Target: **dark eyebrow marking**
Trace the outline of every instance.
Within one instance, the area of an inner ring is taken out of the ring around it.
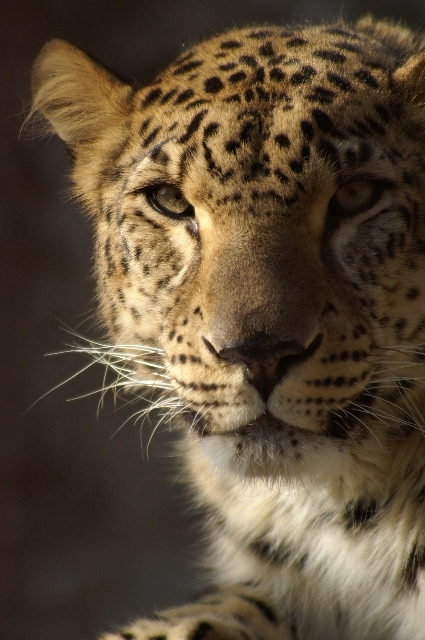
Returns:
[[[149,152],[145,154],[141,160],[141,161],[145,159],[147,157],[154,158],[165,144],[172,140],[177,141],[177,137],[176,136],[172,136],[156,144]]]

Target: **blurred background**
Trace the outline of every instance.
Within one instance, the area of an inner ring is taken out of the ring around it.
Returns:
[[[224,28],[254,24],[328,20],[342,16],[351,20],[367,12],[402,20],[416,30],[425,28],[425,3],[421,0],[344,0],[7,0],[0,0],[0,395],[0,638],[7,640],[93,640],[99,632],[153,609],[183,602],[203,583],[197,567],[199,523],[184,487],[178,481],[178,459],[172,453],[173,434],[165,427],[158,429],[145,455],[152,426],[146,423],[142,430],[131,415],[143,406],[114,404],[112,396],[98,413],[99,394],[72,401],[102,386],[103,371],[95,366],[50,393],[43,395],[89,363],[82,355],[44,355],[63,350],[73,341],[65,327],[96,338],[93,317],[95,307],[91,265],[91,228],[67,194],[68,156],[56,139],[31,139],[28,130],[19,135],[28,103],[31,64],[44,42],[53,36],[71,41],[122,75],[149,82],[160,69],[191,44]]]

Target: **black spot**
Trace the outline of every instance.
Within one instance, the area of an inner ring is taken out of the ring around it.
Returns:
[[[269,72],[269,76],[271,80],[278,81],[282,81],[286,78],[286,74],[280,69],[277,67],[273,67]]]
[[[261,87],[256,87],[256,91],[259,98],[264,101],[268,101],[270,98],[270,94]]]
[[[387,254],[390,259],[394,259],[396,254],[395,255],[396,243],[396,238],[394,233],[390,233],[387,241],[386,246]]]
[[[223,87],[224,86],[221,80],[218,76],[213,76],[205,80],[204,84],[204,88],[207,93],[218,93]]]
[[[289,178],[279,169],[274,170],[274,174],[278,179],[281,183],[281,184],[285,184],[289,182]]]
[[[279,147],[280,148],[288,148],[290,145],[290,141],[288,137],[284,134],[279,134],[275,136],[275,141]]]
[[[376,111],[379,116],[384,123],[388,123],[389,121],[389,113],[387,109],[381,105],[376,105],[375,108]]]
[[[222,49],[234,49],[242,47],[242,43],[238,41],[234,40],[228,40],[230,41],[225,41],[220,44],[222,45],[220,45]]]
[[[419,255],[425,254],[425,243],[423,240],[419,239],[417,239],[415,245],[415,252],[418,256]]]
[[[197,68],[203,64],[203,62],[201,61],[192,61],[178,67],[174,70],[173,75],[179,75],[187,73]]]
[[[397,210],[401,213],[401,217],[402,217],[407,228],[408,229],[410,229],[412,225],[412,212],[407,207],[400,205]]]
[[[403,171],[403,180],[406,184],[410,185],[414,184],[413,183],[412,175],[407,171]]]
[[[299,37],[294,37],[287,41],[286,44],[287,47],[298,47],[307,44],[307,40],[303,38]]]
[[[204,128],[204,138],[205,140],[215,135],[218,131],[220,127],[219,123],[215,122],[213,122],[209,124]]]
[[[249,55],[244,55],[240,56],[240,61],[244,64],[252,68],[257,68],[258,64],[256,60],[253,56]]]
[[[253,122],[249,122],[245,124],[241,130],[240,134],[240,138],[242,141],[246,141],[250,140],[252,131],[255,131],[256,127],[254,123]]]
[[[312,124],[310,121],[302,120],[300,124],[302,132],[306,140],[311,141],[313,140],[314,134],[314,129]]]
[[[242,71],[239,71],[229,76],[229,82],[234,83],[239,82],[246,79],[246,73]]]
[[[367,122],[374,131],[383,136],[386,132],[385,128],[380,125],[376,120],[370,117],[365,117],[366,122]]]
[[[415,588],[417,585],[418,574],[425,566],[425,547],[416,541],[413,546],[404,564],[402,571],[402,579],[409,588]]]
[[[136,635],[130,632],[120,632],[120,636],[125,640],[136,640]]]
[[[150,271],[150,266],[147,264],[146,263],[143,267],[143,272],[145,276],[149,275]]]
[[[160,635],[153,636],[149,636],[148,640],[167,640],[166,636],[164,634],[160,634]],[[131,637],[136,638],[136,636],[133,636]]]
[[[410,288],[407,293],[406,296],[407,299],[412,300],[416,299],[420,294],[420,292],[418,288],[414,287],[412,288]]]
[[[373,154],[373,147],[369,144],[365,142],[362,142],[359,147],[359,151],[358,158],[360,162],[365,162],[369,160],[372,156]]]
[[[166,166],[170,160],[170,158],[166,152],[164,151],[160,145],[157,145],[152,151],[150,155],[151,159],[160,164],[163,166]]]
[[[378,89],[379,85],[376,79],[366,68],[361,68],[355,72],[354,75],[361,83],[369,87],[374,89]]]
[[[307,95],[306,97],[309,101],[313,102],[317,102],[320,104],[331,104],[336,94],[332,91],[323,87],[314,87],[313,92]]]
[[[177,93],[177,89],[175,88],[174,88],[165,93],[161,99],[160,103],[161,105],[165,104]]]
[[[321,131],[325,133],[329,133],[335,137],[340,138],[342,134],[336,130],[333,122],[329,116],[323,111],[316,108],[312,110],[312,114],[315,120],[317,125]]]
[[[242,599],[256,606],[257,608],[268,621],[275,625],[278,624],[278,619],[276,615],[269,605],[268,605],[261,600],[252,598],[243,594]]]
[[[174,102],[174,104],[181,104],[185,102],[191,98],[194,94],[194,92],[192,89],[188,89],[186,90],[185,90],[179,94]]]
[[[139,135],[141,136],[145,133],[149,126],[151,121],[151,118],[147,118],[141,122],[139,129]]]
[[[276,54],[270,41],[268,41],[260,46],[259,49],[259,54],[264,57],[272,57]]]
[[[256,82],[264,82],[265,78],[265,72],[263,67],[259,67],[256,72],[254,80]]]
[[[298,630],[296,625],[294,624],[296,623],[292,623],[290,627],[291,639],[294,640],[299,640]]]
[[[159,133],[161,129],[161,127],[157,127],[144,139],[142,143],[142,147],[145,148],[149,146],[155,140]]]
[[[258,539],[250,544],[250,550],[264,561],[276,566],[280,566],[286,562],[292,553],[289,548],[282,544],[274,548],[268,540]]]
[[[245,100],[248,102],[254,101],[255,95],[252,89],[247,89],[245,92]]]
[[[303,145],[301,150],[301,154],[303,163],[307,163],[309,162],[311,153],[310,148],[308,145]]]
[[[357,160],[357,155],[355,151],[351,148],[347,148],[344,154],[345,156],[346,162],[348,166],[353,163]]]
[[[301,173],[303,169],[303,163],[299,161],[295,160],[293,160],[289,162],[289,165],[291,169],[294,173]]]
[[[230,140],[225,144],[225,148],[227,152],[235,154],[236,150],[240,148],[240,142],[236,140]]]
[[[260,175],[269,175],[270,171],[267,167],[265,167],[263,163],[258,161],[255,161],[251,163],[250,171],[251,169],[251,175],[252,179],[254,179]]]
[[[219,64],[219,69],[223,71],[226,71],[235,69],[237,65],[235,64],[237,63],[230,62],[232,63],[228,63],[220,65]]]
[[[185,108],[186,110],[190,110],[197,107],[201,106],[205,104],[209,104],[211,101],[212,100],[204,99],[197,99],[187,104]]]
[[[259,40],[264,39],[271,36],[272,35],[272,31],[268,30],[257,30],[252,32],[251,32],[248,37]]]
[[[325,306],[322,313],[322,316],[324,316],[330,313],[338,314],[336,307],[330,302],[328,302]]]
[[[189,124],[187,128],[186,132],[179,140],[180,143],[184,143],[188,141],[192,136],[199,128],[207,112],[208,111],[204,110],[194,116],[194,117]]]
[[[372,519],[376,517],[377,513],[377,504],[375,499],[360,498],[356,501],[350,501],[345,507],[343,517],[348,531],[357,531],[366,524],[370,525]]]
[[[190,637],[190,640],[204,640],[205,637],[212,631],[213,631],[213,626],[207,622],[200,622],[193,633]]]
[[[327,78],[331,84],[332,84],[342,91],[346,92],[353,91],[352,85],[347,79],[340,75],[332,72],[327,72]]]
[[[313,51],[313,55],[322,59],[336,63],[344,63],[346,60],[346,56],[338,52],[330,50],[318,50],[314,52]]]
[[[162,94],[162,90],[159,88],[154,88],[147,94],[142,103],[142,107],[146,107],[154,103]]]
[[[317,75],[316,70],[312,66],[308,65],[303,65],[300,71],[293,74],[290,79],[291,83],[296,86],[302,84],[309,82],[313,77]]]
[[[126,256],[122,256],[121,261],[122,268],[123,274],[127,274],[129,270],[129,265],[128,260]]]
[[[398,340],[402,340],[404,337],[404,328],[405,330],[407,324],[407,320],[404,318],[398,318],[394,324],[395,334]]]
[[[241,101],[240,95],[238,94],[234,94],[230,96],[229,96],[224,99],[224,102],[228,103],[235,102],[240,103]]]

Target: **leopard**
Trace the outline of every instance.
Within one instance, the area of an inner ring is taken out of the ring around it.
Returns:
[[[70,155],[72,189],[92,223],[99,311],[111,350],[121,352],[135,395],[154,389],[173,409],[182,469],[193,499],[205,515],[205,568],[209,587],[190,604],[158,612],[102,635],[102,640],[425,640],[425,603],[425,37],[403,25],[367,16],[352,24],[341,20],[316,25],[258,26],[230,29],[186,50],[147,86],[123,79],[68,42],[52,40],[45,44],[34,64],[32,75],[33,115],[62,139]]]

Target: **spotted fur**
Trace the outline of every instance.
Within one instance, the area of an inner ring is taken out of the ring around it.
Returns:
[[[64,141],[73,156],[73,187],[92,219],[96,232],[96,262],[100,307],[112,344],[128,355],[132,386],[142,387],[148,366],[158,366],[178,406],[178,422],[186,432],[184,443],[187,472],[199,502],[209,514],[207,531],[210,541],[209,565],[216,590],[195,604],[140,621],[103,639],[198,640],[423,640],[425,636],[425,444],[424,439],[425,283],[425,40],[402,27],[366,18],[353,27],[341,23],[323,26],[250,28],[225,32],[184,53],[147,88],[125,83],[74,47],[61,41],[49,41],[35,63],[33,78],[34,106]],[[158,188],[169,185],[189,204],[183,215],[165,211],[157,204]],[[356,197],[358,187],[371,195],[353,211],[343,198]],[[137,348],[161,354],[155,364],[137,356]]]

